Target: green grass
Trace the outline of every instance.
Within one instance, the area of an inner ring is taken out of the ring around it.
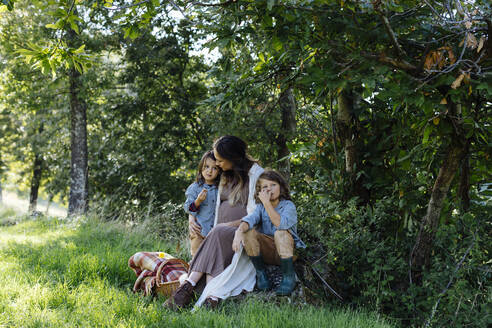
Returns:
[[[176,253],[174,245],[168,245],[142,229],[130,228],[114,222],[103,222],[93,217],[76,221],[70,221],[54,218],[31,219],[20,216],[10,210],[0,209],[0,327],[283,327],[393,327],[375,314],[323,307],[268,304],[253,295],[240,302],[228,300],[216,311],[201,309],[195,312],[185,311],[178,313],[170,312],[162,307],[163,299],[154,299],[134,294],[130,291],[135,279],[134,273],[127,267],[127,259],[137,251],[156,250]]]

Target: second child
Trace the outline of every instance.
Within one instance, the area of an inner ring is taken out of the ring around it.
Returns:
[[[295,287],[296,281],[293,263],[294,247],[301,248],[306,247],[297,234],[297,213],[296,208],[290,197],[287,182],[277,171],[267,170],[260,175],[256,185],[256,200],[258,204],[254,212],[244,217],[236,232],[233,243],[233,248],[236,252],[242,243],[256,270],[257,286],[259,290],[267,290],[271,288],[271,284],[268,278],[264,262],[268,264],[281,265],[282,280],[275,293],[280,296],[290,295]]]
[[[203,240],[213,227],[216,207],[218,186],[220,175],[220,169],[216,164],[216,160],[212,151],[207,151],[202,157],[199,163],[196,181],[188,187],[185,194],[186,198],[184,206],[185,211],[190,215],[189,219],[190,235],[190,250],[193,257]]]

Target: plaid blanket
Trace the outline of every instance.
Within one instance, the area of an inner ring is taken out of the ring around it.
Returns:
[[[141,290],[147,295],[152,293],[154,287],[166,282],[178,280],[181,275],[187,272],[188,267],[187,263],[170,255],[163,252],[138,252],[129,258],[128,263],[129,267],[134,271],[137,276],[133,289],[134,292]]]

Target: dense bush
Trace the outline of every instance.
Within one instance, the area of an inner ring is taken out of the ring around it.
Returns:
[[[433,326],[449,326],[458,327],[470,325],[484,328],[491,323],[490,309],[486,306],[490,301],[490,260],[488,256],[490,249],[490,223],[485,222],[491,215],[491,209],[476,203],[472,210],[464,215],[454,214],[450,219],[456,224],[443,224],[437,233],[431,266],[423,277],[421,286],[410,280],[409,269],[409,259],[417,231],[401,227],[395,214],[398,209],[398,196],[382,198],[372,206],[358,207],[356,198],[346,202],[325,197],[298,199],[301,238],[308,242],[308,248],[305,255],[310,263],[320,259],[313,267],[352,305],[362,305],[384,313],[406,325],[419,326],[429,323]]]

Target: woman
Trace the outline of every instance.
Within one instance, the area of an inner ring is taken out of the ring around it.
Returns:
[[[234,253],[232,246],[236,231],[243,217],[253,212],[256,206],[254,198],[255,188],[258,177],[264,170],[246,153],[247,147],[245,142],[239,138],[232,136],[224,136],[216,140],[213,146],[213,151],[218,165],[223,172],[219,186],[219,198],[217,202],[214,227],[206,237],[190,263],[190,273],[187,279],[164,304],[167,308],[178,309],[182,308],[190,303],[196,286],[205,275],[206,284],[225,271],[232,261]],[[240,280],[231,285],[225,282],[220,283],[221,287],[232,286],[225,293],[232,296],[245,285],[242,283],[248,280],[246,289],[252,289],[254,285],[254,270],[251,278],[251,263],[244,263],[244,257],[240,266],[237,266],[237,259],[229,271],[239,270],[244,276],[235,274],[235,278]],[[217,304],[219,298],[212,296],[204,301],[212,307]],[[198,229],[191,220],[190,225],[191,230]],[[222,290],[219,295],[225,295]]]

